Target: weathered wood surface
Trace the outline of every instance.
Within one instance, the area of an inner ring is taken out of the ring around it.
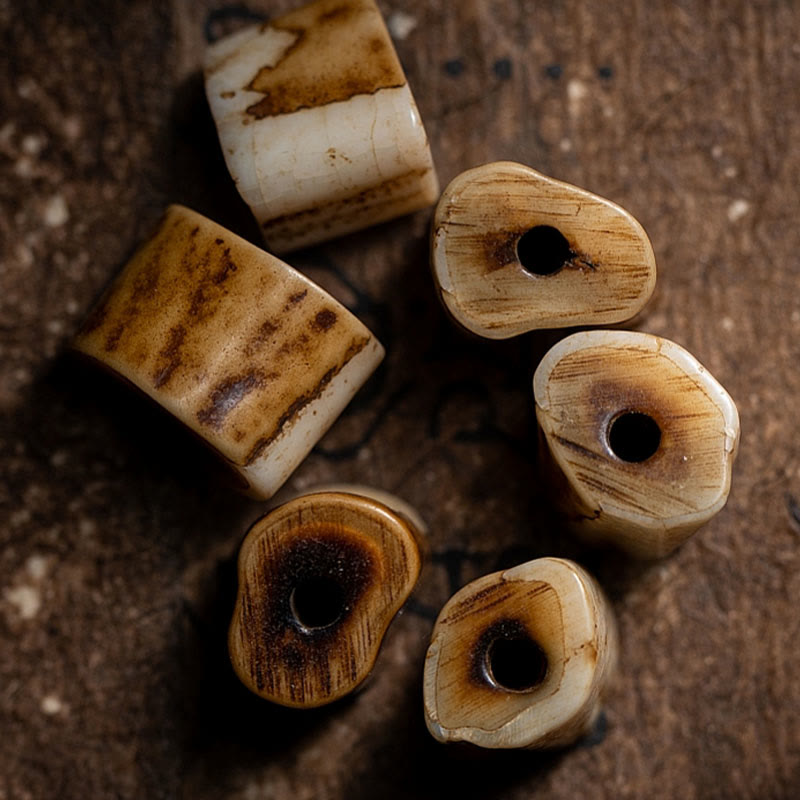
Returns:
[[[357,312],[388,348],[386,364],[289,483],[292,490],[331,480],[379,484],[411,501],[429,522],[432,555],[410,609],[393,625],[366,689],[346,702],[308,713],[272,708],[239,686],[226,659],[225,632],[234,598],[234,555],[242,534],[263,508],[221,487],[213,462],[181,430],[124,388],[61,354],[93,299],[170,202],[184,202],[252,240],[259,235],[225,172],[198,75],[205,35],[231,25],[211,2],[0,2],[0,455],[0,798],[300,798],[501,797],[791,798],[800,788],[800,442],[797,431],[800,246],[800,155],[795,146],[800,123],[800,10],[791,2],[422,2],[380,2],[385,13],[403,12],[417,23],[397,45],[429,134],[443,185],[462,170],[490,160],[513,159],[607,197],[631,211],[649,232],[660,268],[656,295],[635,327],[675,340],[693,353],[725,385],[739,405],[744,433],[728,507],[672,557],[649,567],[586,551],[551,519],[534,470],[535,426],[530,382],[537,360],[561,334],[527,336],[508,342],[481,342],[456,331],[438,305],[427,265],[429,212],[294,256],[294,263]],[[561,753],[479,756],[438,746],[425,731],[421,695],[422,664],[434,615],[454,590],[473,578],[539,555],[571,557],[594,572],[610,596],[620,624],[620,673],[606,704],[605,722],[585,745]],[[274,15],[293,3],[258,1],[249,8]]]

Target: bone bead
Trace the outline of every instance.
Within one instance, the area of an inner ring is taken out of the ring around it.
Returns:
[[[308,708],[330,703],[350,693],[363,682],[372,669],[386,629],[411,592],[422,568],[417,530],[404,514],[399,514],[383,503],[350,493],[326,492],[306,495],[286,503],[259,520],[249,532],[241,548],[238,565],[239,589],[229,633],[229,650],[233,667],[240,680],[260,697],[285,706]],[[396,505],[389,495],[382,496]]]
[[[380,362],[385,352],[371,332],[338,302],[291,267],[186,207],[170,206],[152,237],[140,247],[86,320],[75,341],[76,348],[135,385],[183,422],[239,474],[243,487],[256,497],[271,497],[304,458]]]
[[[444,191],[436,209],[432,235],[432,267],[440,298],[455,320],[476,335],[501,340],[536,329],[617,323],[633,317],[646,303],[655,287],[656,269],[651,243],[641,225],[618,205],[588,192],[545,176],[528,167],[510,162],[494,162],[465,172],[454,179]]]
[[[724,506],[729,492],[732,467],[739,441],[739,420],[736,407],[725,390],[691,354],[673,342],[641,332],[597,331],[572,334],[547,352],[535,373],[533,384],[544,468],[557,488],[554,494],[569,524],[587,539],[612,542],[635,556],[658,558],[672,551]]]
[[[427,726],[432,735],[441,742],[461,741],[487,748],[540,748],[567,745],[591,730],[599,710],[600,700],[613,672],[617,656],[616,626],[609,607],[596,581],[574,562],[552,558],[543,558],[475,580],[455,594],[442,609],[435,626],[424,669],[424,707]]]
[[[253,212],[271,249],[279,254],[323,241],[433,205],[438,196],[438,183],[421,118],[375,0],[319,0],[267,23],[243,30],[209,46],[205,62],[206,92],[226,162],[241,194]]]

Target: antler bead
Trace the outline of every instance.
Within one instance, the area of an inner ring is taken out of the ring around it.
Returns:
[[[547,353],[537,369],[533,381],[537,417],[541,432],[543,465],[556,486],[555,496],[571,527],[590,540],[609,541],[635,555],[653,558],[669,553],[718,512],[727,500],[739,436],[739,419],[735,405],[726,391],[690,353],[671,341],[639,332],[595,331],[574,334],[562,340]]]
[[[229,633],[229,652],[235,671],[244,684],[260,697],[282,705],[307,708],[330,703],[353,691],[370,674],[387,627],[414,587],[421,567],[418,531],[405,514],[399,514],[381,502],[341,491],[308,494],[284,504],[255,523],[243,543],[238,561],[239,589]]]
[[[496,162],[466,171],[454,179],[445,190],[436,209],[432,235],[432,269],[442,302],[457,322],[479,336],[502,340],[535,329],[608,324],[627,320],[643,308],[655,287],[656,269],[651,243],[641,225],[623,209],[607,200],[516,163]]]
[[[186,207],[170,206],[152,237],[139,248],[86,320],[73,346],[135,385],[183,422],[238,472],[250,493],[264,499],[273,495],[321,437],[383,358],[383,348],[368,329],[338,302],[291,267]]]
[[[438,184],[425,131],[397,55],[374,0],[319,0],[271,21],[242,31],[209,46],[205,65],[206,91],[226,161],[240,192],[254,214],[272,251],[280,253],[317,243],[432,205],[438,197]]]
[[[552,558],[543,558],[475,580],[455,594],[442,609],[434,629],[424,669],[424,706],[428,730],[440,742],[462,741],[488,748],[535,748],[567,745],[590,730],[599,710],[599,701],[615,667],[617,652],[616,627],[606,600],[594,579],[574,562]]]

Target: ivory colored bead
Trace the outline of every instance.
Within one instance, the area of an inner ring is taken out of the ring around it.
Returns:
[[[452,597],[441,612],[435,625],[424,668],[424,707],[427,726],[432,735],[441,742],[463,741],[486,748],[537,748],[567,745],[589,731],[597,717],[601,696],[613,672],[617,657],[616,627],[609,607],[596,581],[574,562],[553,558],[543,558],[475,580]]]
[[[226,162],[240,192],[252,210],[272,251],[282,253],[320,242],[432,205],[438,197],[438,183],[421,118],[375,0],[319,0],[269,22],[240,31],[210,46],[205,61],[206,91]]]
[[[673,550],[723,507],[727,499],[739,437],[738,411],[727,392],[690,353],[671,341],[644,333],[621,331],[593,331],[574,334],[562,340],[547,353],[535,373],[533,384],[544,465],[557,487],[556,496],[571,526],[589,540],[612,542],[632,554],[648,558],[663,556]]]
[[[307,708],[328,704],[352,692],[371,672],[386,629],[413,589],[422,564],[417,538],[421,534],[405,515],[376,500],[348,493],[325,492],[306,495],[284,504],[256,522],[243,543],[238,561],[239,589],[229,633],[229,650],[233,667],[243,683],[260,697],[282,705]]]
[[[152,237],[139,248],[86,320],[74,343],[76,348],[135,385],[177,417],[237,471],[250,494],[263,498],[271,496],[304,458],[380,362],[385,352],[371,332],[338,302],[290,266],[187,208],[170,206]]]
[[[609,324],[628,320],[643,308],[655,287],[656,269],[651,243],[642,227],[630,214],[611,202],[579,188],[548,177],[528,167],[510,162],[495,162],[471,169],[456,177],[444,191],[436,209],[432,237],[432,267],[440,298],[454,319],[476,335],[501,340],[536,329]]]

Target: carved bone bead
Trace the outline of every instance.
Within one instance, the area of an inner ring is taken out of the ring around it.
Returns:
[[[505,339],[536,329],[612,324],[629,319],[643,308],[655,287],[656,269],[651,243],[641,225],[623,209],[607,200],[516,163],[496,162],[471,169],[456,177],[445,190],[437,206],[432,233],[432,268],[440,297],[453,319],[475,334],[492,339]]]
[[[240,192],[254,214],[272,251],[281,253],[320,242],[427,207],[436,201],[439,189],[427,139],[420,116],[375,0],[319,0],[264,24],[246,29],[209,46],[205,64],[206,91],[226,162]]]
[[[85,321],[73,346],[139,388],[183,422],[239,474],[249,493],[264,499],[274,494],[322,436],[383,358],[383,348],[368,329],[338,302],[293,268],[186,207],[170,206],[154,234],[137,251]]]
[[[739,438],[739,419],[735,404],[724,389],[690,353],[671,341],[643,333],[616,331],[581,332],[565,338],[547,353],[535,373],[533,384],[544,468],[555,484],[555,495],[571,527],[589,540],[612,542],[632,554],[647,558],[661,557],[673,550],[725,506]]]
[[[428,729],[439,742],[463,741],[486,748],[539,748],[567,745],[591,729],[599,710],[599,700],[613,673],[617,657],[616,626],[609,607],[596,581],[574,562],[553,558],[543,558],[475,580],[452,597],[440,613],[435,626],[424,669],[424,707]]]
[[[371,671],[387,627],[414,588],[421,566],[418,531],[405,515],[369,498],[340,491],[308,494],[284,504],[255,523],[243,543],[239,558],[239,590],[229,633],[229,652],[235,671],[245,685],[261,697],[281,705],[308,708],[331,703],[356,689]],[[403,509],[406,505],[381,492],[381,497]]]

